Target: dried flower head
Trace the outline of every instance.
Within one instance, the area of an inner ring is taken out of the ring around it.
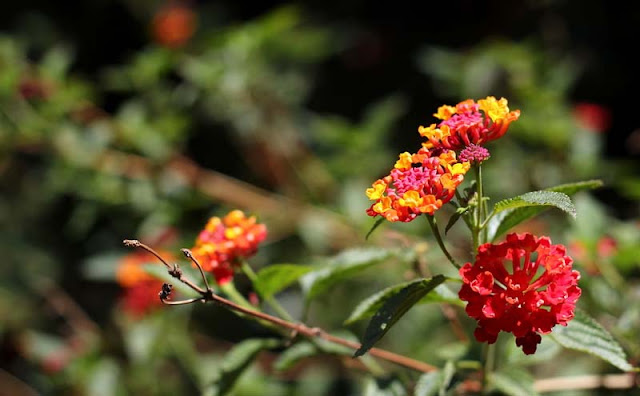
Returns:
[[[422,146],[428,149],[437,148],[444,148],[458,151],[472,144],[481,145],[501,137],[506,133],[510,123],[518,119],[520,115],[520,110],[510,111],[507,99],[503,98],[498,100],[492,96],[476,101],[469,99],[461,102],[454,106],[445,105],[440,107],[434,116],[442,121],[437,124],[432,124],[428,127],[420,126],[418,130],[420,135],[428,139]]]
[[[239,265],[238,259],[247,258],[255,254],[260,243],[266,239],[267,234],[266,225],[256,223],[255,216],[247,217],[241,210],[235,210],[228,213],[223,219],[212,217],[198,236],[194,246],[191,250],[194,256],[202,266],[204,270],[212,272],[218,283],[222,284],[232,280],[235,267]]]
[[[469,316],[477,320],[478,326],[473,334],[479,342],[494,343],[500,331],[513,333],[516,338],[516,344],[522,348],[525,354],[533,354],[541,340],[540,334],[548,334],[556,324],[566,325],[574,316],[575,305],[581,293],[577,284],[580,277],[579,272],[572,269],[573,260],[567,255],[564,245],[552,245],[548,237],[536,237],[528,233],[520,234],[513,233],[506,236],[506,241],[498,244],[487,243],[479,247],[475,262],[466,264],[459,270],[463,283],[458,296],[464,301],[468,301],[466,311]]]
[[[372,187],[366,190],[368,198],[375,201],[367,211],[367,215],[374,216],[382,215],[389,221],[394,222],[398,221],[407,222],[411,221],[421,214],[425,213],[431,215],[443,205],[452,199],[459,184],[463,181],[464,175],[470,168],[469,162],[460,163],[456,159],[455,151],[447,150],[439,150],[439,155],[435,151],[422,148],[415,155],[405,152],[401,154],[393,169],[389,175],[373,183]]]

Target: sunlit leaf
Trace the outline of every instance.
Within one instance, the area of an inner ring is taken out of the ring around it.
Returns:
[[[375,343],[382,338],[401,317],[423,297],[446,279],[443,275],[437,275],[430,279],[422,279],[418,281],[412,282],[399,290],[395,291],[387,298],[386,298],[369,323],[364,335],[361,347],[355,352],[354,356],[357,357],[362,355],[372,348]]]
[[[491,373],[489,377],[489,383],[491,387],[505,395],[510,396],[535,396],[537,393],[534,388],[534,378],[525,370],[516,366],[506,366],[499,371]]]
[[[380,291],[372,295],[359,303],[349,316],[344,322],[345,325],[353,323],[357,321],[371,317],[382,307],[384,303],[395,295],[399,293],[404,289],[414,284],[423,284],[426,279],[423,278],[391,286]]]
[[[320,269],[315,270],[306,274],[300,278],[300,284],[308,300],[312,299],[323,292],[336,283],[354,275],[371,266],[395,258],[407,262],[411,261],[415,256],[415,252],[411,250],[388,249],[376,247],[369,248],[355,248],[346,250],[339,254],[326,260],[320,265]]]
[[[447,361],[447,362],[442,370],[423,374],[417,381],[414,391],[414,396],[444,396],[453,376],[455,373],[455,366],[452,361]]]
[[[501,210],[496,213],[487,226],[489,233],[489,239],[493,241],[498,237],[508,231],[515,226],[555,206],[551,204],[535,204],[511,207],[507,207],[510,203],[515,205],[524,203],[516,198],[509,199],[502,202]],[[580,191],[598,188],[603,185],[601,180],[588,180],[579,182],[560,185],[542,190],[544,192],[560,193],[570,196]],[[571,203],[566,209],[572,210],[575,214],[575,209]],[[561,198],[560,202],[566,202],[566,198]],[[518,202],[508,202],[514,199]],[[496,207],[501,203],[499,202]]]
[[[254,285],[263,298],[268,298],[281,291],[299,279],[299,278],[313,269],[313,267],[293,264],[275,264],[264,268],[259,271]]]
[[[566,327],[560,326],[556,326],[550,336],[563,347],[588,353],[606,361],[624,371],[631,371],[635,369],[628,361],[625,353],[620,344],[613,338],[611,334],[594,319],[584,312],[580,310],[576,310],[575,317],[570,321]]]
[[[552,206],[562,210],[575,217],[576,213],[575,207],[571,201],[568,195],[559,192],[549,191],[535,191],[523,194],[519,196],[497,202],[494,207],[494,212],[498,213],[506,210],[534,206]]]

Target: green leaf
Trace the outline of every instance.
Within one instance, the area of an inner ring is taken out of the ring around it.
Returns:
[[[347,278],[371,266],[394,258],[398,258],[406,262],[411,261],[415,256],[415,252],[411,250],[388,249],[376,247],[368,248],[355,248],[346,250],[336,256],[325,260],[320,269],[308,273],[300,278],[300,283],[305,294],[308,301],[323,292],[338,282]]]
[[[263,298],[268,298],[283,290],[292,283],[298,280],[299,278],[313,269],[313,267],[293,264],[275,264],[264,268],[259,271],[254,286]]]
[[[282,353],[279,356],[274,363],[274,368],[279,371],[287,370],[294,366],[298,362],[303,359],[316,355],[320,352],[317,347],[308,341],[301,341],[288,348]]]
[[[444,303],[465,307],[466,303],[461,300],[460,299],[457,293],[453,291],[443,284],[437,286],[433,291],[429,293],[419,301],[419,304],[438,303]],[[446,279],[451,281],[451,278]]]
[[[362,396],[407,396],[407,392],[401,381],[394,376],[388,376],[386,377],[371,377],[367,378],[362,391]]]
[[[554,340],[566,348],[588,353],[606,361],[624,371],[635,371],[634,367],[627,361],[626,355],[620,344],[614,339],[610,333],[585,312],[580,310],[576,310],[575,317],[570,321],[566,327],[558,326],[554,329],[550,336]]]
[[[452,361],[447,361],[442,371],[436,371],[424,374],[417,381],[414,391],[414,396],[431,396],[440,395],[444,396],[447,388],[448,387],[455,372],[455,366]]]
[[[383,223],[385,219],[384,217],[380,217],[380,218],[375,221],[377,222],[375,222],[367,233],[365,237],[365,240],[368,240],[369,237],[378,226]]]
[[[534,379],[527,371],[515,366],[506,366],[505,368],[499,371],[491,373],[489,377],[489,382],[492,388],[508,396],[534,396],[538,394],[534,388]]]
[[[539,206],[553,206],[566,212],[575,217],[576,213],[575,207],[571,201],[568,195],[560,192],[550,191],[535,191],[523,194],[519,196],[497,202],[494,207],[494,213],[498,213],[510,209],[514,209],[522,207]]]
[[[423,278],[407,282],[388,287],[372,295],[359,303],[349,316],[344,322],[345,325],[351,324],[357,321],[371,317],[382,307],[384,303],[392,297],[413,284],[422,284],[426,280]]]
[[[533,206],[524,206],[508,209],[504,209],[495,215],[489,222],[488,226],[489,236],[489,240],[493,241],[498,237],[520,223],[529,219],[545,211],[554,205],[535,205]],[[565,184],[541,190],[547,192],[553,192],[565,194],[569,197],[580,191],[597,188],[604,184],[599,180],[590,180],[580,182]]]
[[[461,216],[469,210],[469,207],[461,207],[456,209],[455,213],[451,216],[446,226],[444,231],[445,235],[447,234],[449,230],[461,217]]]
[[[234,386],[236,382],[241,375],[250,365],[260,352],[265,349],[271,349],[281,345],[281,341],[274,339],[248,339],[236,345],[226,354],[213,383],[206,389],[204,393],[219,396],[226,395]]]
[[[423,297],[446,279],[444,275],[438,275],[428,279],[423,279],[416,281],[410,283],[391,295],[385,300],[380,308],[375,314],[367,326],[361,347],[355,352],[354,357],[361,356],[371,349],[376,342],[383,337],[398,320],[414,305]]]

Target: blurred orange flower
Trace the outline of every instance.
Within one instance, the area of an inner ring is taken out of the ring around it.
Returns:
[[[151,25],[153,37],[156,42],[164,46],[172,48],[178,48],[184,46],[194,34],[196,27],[196,13],[188,6],[179,2],[169,2],[160,8],[154,16]]]

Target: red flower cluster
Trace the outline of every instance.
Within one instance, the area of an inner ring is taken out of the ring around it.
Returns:
[[[191,249],[194,256],[202,266],[204,270],[212,272],[219,284],[227,283],[233,279],[234,267],[238,266],[238,259],[247,258],[255,254],[260,243],[266,239],[267,233],[265,224],[257,224],[255,216],[247,217],[241,210],[233,210],[222,219],[213,216],[208,222],[204,230],[200,232],[196,240],[195,246]]]
[[[464,283],[459,293],[460,300],[467,301],[466,313],[479,322],[474,334],[477,340],[481,342],[494,343],[500,331],[513,333],[516,338],[516,344],[522,348],[525,354],[533,354],[541,340],[540,334],[548,334],[556,324],[566,325],[574,316],[575,305],[582,291],[577,285],[580,276],[579,272],[572,270],[572,259],[567,255],[564,245],[552,245],[548,237],[536,237],[528,233],[522,234],[513,233],[506,236],[506,241],[498,244],[487,243],[479,247],[475,264],[467,263],[459,270]]]
[[[142,316],[150,312],[162,304],[157,294],[161,290],[163,282],[144,271],[141,267],[146,264],[159,264],[157,258],[151,254],[146,252],[135,252],[125,256],[120,261],[116,274],[116,280],[124,290],[121,299],[123,304],[123,308],[126,312],[135,316]],[[163,257],[172,258],[171,254],[165,251],[160,252]]]
[[[398,221],[409,222],[424,213],[433,215],[435,211],[454,197],[457,186],[463,181],[464,175],[470,168],[469,162],[460,163],[456,159],[455,152],[448,150],[428,150],[422,147],[415,155],[407,152],[400,154],[399,158],[390,174],[384,178],[376,181],[366,192],[369,199],[377,201],[366,211],[368,215],[374,217],[380,215],[384,216],[388,221],[394,222]],[[441,152],[438,156],[435,151]]]
[[[510,123],[518,119],[520,115],[520,110],[510,111],[508,107],[508,101],[504,97],[498,100],[492,96],[476,101],[469,99],[461,102],[454,106],[443,105],[433,116],[443,121],[437,124],[432,124],[428,127],[420,126],[418,132],[429,140],[422,144],[426,149],[437,148],[444,148],[458,151],[472,144],[480,145],[502,137],[507,131]]]

